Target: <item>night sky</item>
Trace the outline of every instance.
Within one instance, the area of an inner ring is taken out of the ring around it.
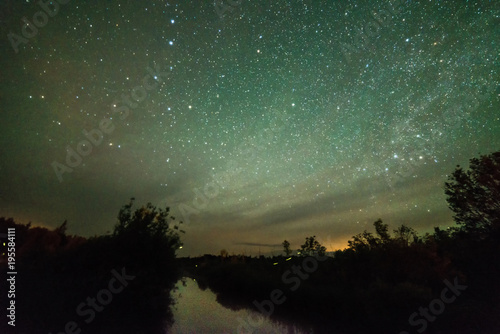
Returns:
[[[500,66],[500,7],[497,1],[243,1],[196,2],[186,1],[60,1],[57,12],[51,4],[46,15],[37,1],[3,0],[0,7],[0,216],[11,216],[22,222],[54,228],[68,219],[68,233],[88,236],[105,234],[113,228],[119,208],[135,197],[137,206],[150,202],[159,207],[169,206],[177,220],[184,220],[184,246],[179,255],[217,254],[221,249],[251,255],[280,251],[283,239],[290,240],[293,249],[299,248],[306,236],[314,235],[331,250],[345,247],[350,236],[372,228],[372,222],[381,217],[392,229],[404,223],[422,233],[452,224],[452,213],[445,202],[444,183],[457,164],[467,166],[470,158],[500,150]]]

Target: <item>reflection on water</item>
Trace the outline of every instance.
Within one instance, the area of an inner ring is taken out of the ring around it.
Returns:
[[[174,324],[169,332],[176,334],[221,333],[227,334],[231,333],[246,334],[252,333],[273,334],[278,333],[305,334],[292,325],[284,325],[275,323],[254,310],[242,309],[236,311],[224,307],[216,301],[216,295],[208,289],[204,291],[200,289],[195,281],[190,278],[183,278],[184,284],[181,280],[176,285],[178,289],[175,293],[176,304],[173,308]],[[252,327],[249,322],[256,324]]]

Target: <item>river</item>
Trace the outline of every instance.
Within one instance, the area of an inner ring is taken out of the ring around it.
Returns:
[[[216,295],[209,289],[201,290],[193,278],[185,278],[177,283],[177,290],[174,292],[176,303],[172,308],[175,322],[169,332],[176,334],[208,334],[212,333],[223,334],[247,334],[251,333],[274,334],[282,333],[297,334],[306,334],[306,332],[300,331],[294,324],[283,324],[274,322],[267,317],[262,316],[258,311],[246,309],[233,310],[225,307],[216,301]]]

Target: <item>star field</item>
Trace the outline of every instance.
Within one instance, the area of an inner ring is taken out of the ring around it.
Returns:
[[[34,1],[2,3],[0,101],[1,111],[0,214],[55,228],[68,218],[69,232],[87,236],[111,231],[119,208],[134,196],[139,204],[150,202],[158,206],[170,206],[174,215],[185,223],[184,255],[216,253],[222,248],[237,252],[279,251],[285,238],[296,248],[306,235],[315,235],[330,248],[345,248],[347,239],[369,227],[379,216],[392,227],[405,223],[421,232],[452,224],[452,214],[447,207],[442,184],[457,164],[466,165],[471,157],[498,150],[500,142],[499,89],[499,5],[493,1],[373,1],[278,1],[271,3],[263,1],[189,3],[157,1],[143,2],[120,1],[59,4],[57,12],[30,39],[23,35],[23,16],[34,22],[33,15],[43,9]],[[103,134],[92,143],[84,134],[97,129]],[[68,149],[81,157],[68,165]],[[13,33],[27,41],[12,43]]]

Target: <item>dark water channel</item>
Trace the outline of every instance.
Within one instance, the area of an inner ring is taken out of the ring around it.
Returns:
[[[209,289],[201,290],[193,278],[185,278],[177,283],[178,290],[175,293],[176,304],[173,308],[174,320],[175,322],[169,332],[176,334],[214,333],[223,334],[236,333],[241,334],[256,333],[269,334],[273,333],[307,334],[312,333],[299,330],[295,325],[274,322],[267,317],[262,316],[257,310],[244,309],[234,310],[223,306],[217,302],[217,296]]]

